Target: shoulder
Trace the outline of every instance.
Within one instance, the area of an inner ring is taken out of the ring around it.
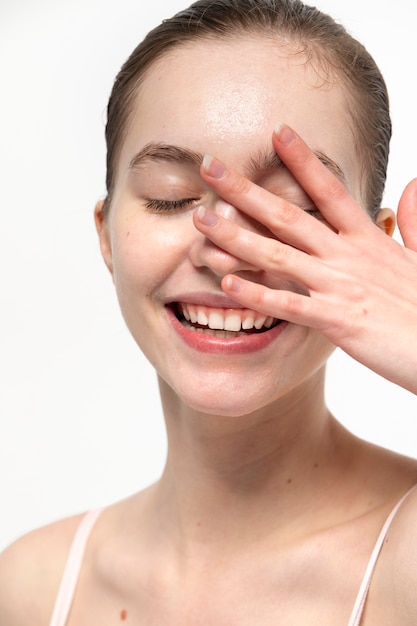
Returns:
[[[21,537],[0,554],[0,624],[11,626],[45,626],[50,620],[56,595],[74,535],[83,516],[77,515],[35,530]]]
[[[405,602],[407,599],[411,600],[414,610],[414,614],[417,622],[417,597],[416,593],[417,583],[417,485],[403,502],[392,525],[391,531],[388,535],[384,549],[387,548],[387,554],[391,555],[394,567],[391,573],[393,576],[396,569],[399,575],[399,581]]]
[[[417,597],[416,593],[417,585],[417,485],[403,502],[395,515],[385,540],[375,572],[374,580],[371,586],[370,601],[372,597],[372,586],[378,600],[379,610],[382,616],[392,615],[393,622],[406,625],[417,624]]]

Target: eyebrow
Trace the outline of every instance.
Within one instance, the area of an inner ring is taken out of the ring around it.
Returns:
[[[190,164],[198,167],[201,165],[204,155],[184,147],[175,145],[156,142],[149,142],[131,159],[128,170],[136,170],[145,166],[150,162],[156,162],[163,161]],[[256,173],[269,171],[275,169],[287,169],[285,165],[278,155],[273,151],[260,151],[251,158],[245,175],[250,178]],[[320,151],[313,151],[316,157],[344,184],[346,184],[346,178],[342,169],[336,162]]]

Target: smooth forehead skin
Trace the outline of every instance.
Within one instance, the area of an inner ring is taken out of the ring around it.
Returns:
[[[338,163],[344,172],[349,190],[359,201],[360,169],[356,153],[351,120],[346,108],[346,94],[342,86],[324,79],[302,55],[265,37],[235,38],[228,40],[204,40],[175,49],[155,63],[148,72],[138,92],[136,109],[130,120],[126,139],[120,152],[114,198],[118,196],[118,189],[125,178],[131,159],[148,142],[161,142],[189,148],[197,152],[212,154],[242,172],[253,154],[272,149],[271,134],[278,123],[284,122],[294,127],[314,150],[320,151]]]

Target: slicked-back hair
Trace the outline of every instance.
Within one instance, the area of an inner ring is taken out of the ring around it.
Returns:
[[[205,40],[230,40],[234,36],[264,36],[280,45],[288,44],[306,56],[307,62],[315,63],[327,80],[339,80],[346,93],[346,106],[351,118],[358,158],[361,165],[361,187],[364,207],[374,219],[381,204],[385,184],[391,134],[391,125],[388,95],[384,80],[375,62],[364,46],[349,34],[345,28],[328,15],[298,0],[198,0],[149,32],[145,38],[135,49],[122,67],[115,80],[108,105],[106,126],[107,164],[105,212],[110,208],[115,180],[116,165],[132,113],[137,103],[141,84],[154,63],[175,49]]]

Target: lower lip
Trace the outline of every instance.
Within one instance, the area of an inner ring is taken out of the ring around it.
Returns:
[[[288,322],[283,321],[271,329],[261,333],[246,334],[233,338],[224,338],[204,333],[197,332],[185,327],[178,319],[173,311],[168,308],[167,310],[170,321],[174,329],[184,342],[190,347],[196,351],[215,354],[244,354],[262,350],[266,348],[280,336],[288,326]]]

